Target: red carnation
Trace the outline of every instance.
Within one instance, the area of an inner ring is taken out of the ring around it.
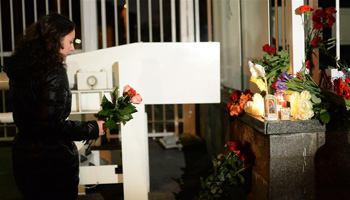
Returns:
[[[326,21],[327,27],[331,28],[335,22],[336,21],[335,17],[330,14],[327,14],[326,17]]]
[[[312,45],[315,49],[318,45],[318,44],[322,42],[322,41],[321,37],[317,37],[313,39],[312,41]]]
[[[319,9],[315,11],[314,16],[318,17],[319,18],[323,18],[325,15],[324,11],[321,9]]]
[[[308,69],[310,69],[314,66],[313,65],[312,61],[308,60],[306,62],[306,68]]]
[[[323,24],[321,23],[315,23],[314,25],[314,29],[318,30],[322,30],[323,28]]]
[[[336,7],[329,7],[327,8],[326,8],[325,12],[329,14],[332,13],[336,13],[337,12],[335,8]]]
[[[304,12],[308,12],[314,10],[308,5],[303,5],[299,7],[298,10],[303,13]]]
[[[270,55],[274,55],[276,52],[276,48],[270,47],[270,50],[269,48],[268,52]]]
[[[277,88],[277,82],[278,81],[274,82],[273,86],[272,84],[271,87],[272,88],[276,90]]]

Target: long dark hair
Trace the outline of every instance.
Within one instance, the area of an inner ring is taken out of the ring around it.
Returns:
[[[62,15],[55,13],[50,13],[50,14],[43,16],[35,23],[29,26],[26,30],[26,35],[23,35],[21,39],[18,42],[15,49],[14,55],[21,52],[24,52],[30,56],[35,60],[36,64],[47,69],[58,66],[60,67],[64,67],[64,58],[59,52],[62,47],[63,49],[61,42],[64,37],[75,29],[75,24],[66,17]]]

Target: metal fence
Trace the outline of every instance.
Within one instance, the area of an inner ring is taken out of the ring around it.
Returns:
[[[43,15],[45,15],[51,12],[55,12],[65,15],[75,22],[76,26],[76,35],[75,44],[76,50],[72,53],[78,53],[137,42],[188,42],[211,41],[213,37],[212,28],[211,0],[202,1],[196,0],[79,0],[0,0],[0,53],[1,65],[3,65],[14,50],[16,40],[20,35],[25,34],[25,29]],[[182,105],[147,105],[146,109],[149,116],[148,119],[150,137],[155,137],[181,133],[183,130]],[[16,132],[16,128],[14,124],[0,123],[0,141],[7,140],[12,140]],[[8,99],[8,92],[5,88],[1,88],[1,99],[0,113],[11,112],[11,103]]]

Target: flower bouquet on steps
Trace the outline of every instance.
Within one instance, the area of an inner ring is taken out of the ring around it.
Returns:
[[[140,94],[135,91],[131,86],[127,85],[123,89],[123,94],[119,98],[118,90],[117,86],[111,93],[111,101],[104,95],[102,99],[101,106],[102,109],[94,115],[97,119],[105,121],[104,126],[110,130],[116,127],[116,125],[122,123],[124,126],[129,120],[133,119],[132,114],[138,112],[134,104],[139,104],[142,102],[142,98]],[[90,151],[90,146],[95,140],[89,141],[84,144],[89,144],[86,151]]]

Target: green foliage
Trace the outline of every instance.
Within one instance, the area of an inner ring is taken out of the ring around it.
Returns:
[[[133,118],[132,115],[133,113],[137,112],[137,110],[135,106],[131,103],[131,99],[129,95],[122,96],[117,98],[118,94],[117,88],[116,87],[112,93],[111,92],[112,101],[109,101],[104,95],[103,97],[101,105],[102,109],[94,116],[99,120],[104,120],[105,122],[105,126],[109,129],[113,129],[116,125],[117,124],[121,123],[125,125],[127,121],[131,120]]]
[[[253,61],[255,63],[260,65],[264,67],[268,86],[271,86],[276,79],[278,77],[279,77],[285,72],[289,70],[289,55],[288,51],[280,51],[275,54],[271,55],[268,53],[264,54],[263,58],[261,60],[257,60]]]
[[[295,77],[288,81],[286,83],[288,87],[287,93],[291,94],[294,92],[301,92],[305,90],[309,91],[311,95],[311,100],[313,104],[313,110],[315,114],[314,118],[319,120],[324,123],[328,123],[336,111],[343,110],[350,110],[350,101],[339,96],[328,90],[320,88],[314,81],[310,75],[304,72],[305,68],[301,70],[302,79]]]
[[[207,178],[204,179],[203,177],[200,178],[201,186],[201,190],[198,199],[205,200],[223,199],[228,197],[230,194],[234,193],[234,189],[238,186],[244,184],[244,178],[242,173],[245,169],[245,164],[237,154],[233,151],[228,150],[226,154],[219,155],[217,159],[213,157],[212,163],[213,161],[213,168]]]

